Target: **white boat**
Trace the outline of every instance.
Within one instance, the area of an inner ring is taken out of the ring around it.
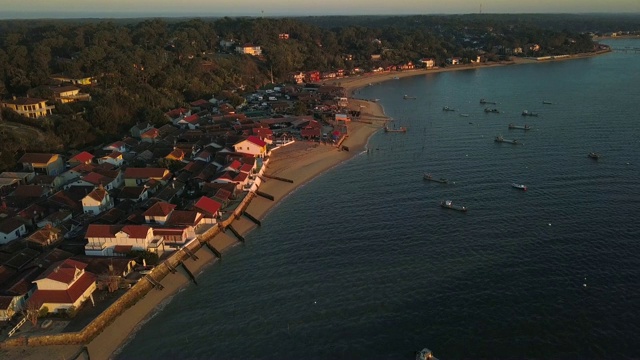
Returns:
[[[512,183],[512,187],[523,190],[524,191],[528,190],[527,189],[526,185],[522,184]]]

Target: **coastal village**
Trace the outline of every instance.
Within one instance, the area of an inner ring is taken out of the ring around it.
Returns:
[[[212,241],[217,234],[230,232],[241,243],[244,239],[233,223],[241,217],[259,226],[261,220],[246,210],[256,196],[273,202],[275,196],[260,190],[263,182],[292,182],[269,172],[269,163],[276,152],[297,143],[329,147],[336,152],[352,151],[346,144],[353,123],[382,125],[385,118],[364,114],[365,102],[352,100],[342,83],[350,79],[364,80],[375,75],[413,75],[439,69],[434,57],[366,69],[293,72],[286,83],[269,85],[242,94],[242,103],[235,106],[226,98],[202,98],[176,108],[163,109],[167,122],[160,127],[145,121],[136,124],[118,140],[79,150],[56,153],[23,153],[13,171],[0,172],[0,348],[16,346],[85,344],[97,336],[106,326],[150,292],[163,290],[162,279],[178,270],[197,283],[187,259],[198,260],[196,252],[205,247],[212,257],[220,259],[229,244]],[[50,98],[12,97],[0,101],[0,105],[30,120],[44,119],[56,112],[55,104],[92,101],[89,89],[100,85],[100,76],[73,77],[65,74],[51,76]],[[263,54],[259,45],[239,44],[222,40],[220,46],[239,54],[259,57]],[[487,65],[488,59],[483,53],[463,65],[461,57],[452,56],[445,61],[450,68]],[[510,54],[522,54],[522,48],[509,49]],[[372,54],[372,61],[380,60],[380,55]],[[535,51],[537,44],[529,44],[529,50]],[[288,34],[282,33],[280,39],[287,40]]]

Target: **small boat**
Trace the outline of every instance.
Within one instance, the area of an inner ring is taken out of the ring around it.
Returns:
[[[496,102],[488,101],[487,101],[483,98],[484,99],[480,99],[480,104],[494,104],[495,106]]]
[[[588,157],[593,159],[598,160],[600,156],[599,154],[594,152],[590,152],[588,155]]]
[[[523,116],[528,116],[537,117],[538,115],[539,114],[534,112],[530,112],[527,110],[523,110],[522,115]]]
[[[514,125],[516,124],[510,123],[508,126],[509,129],[519,129],[527,131],[527,130],[531,130],[533,128],[530,126],[525,124],[524,126]]]
[[[392,79],[397,80],[400,78],[397,76],[396,76]]]
[[[440,204],[441,207],[459,211],[464,212],[468,211],[466,210],[468,209],[464,206],[454,205],[452,201],[450,200],[442,200]]]
[[[417,352],[416,353],[416,360],[438,360],[438,359],[434,357],[432,351],[426,348],[423,348],[421,351]]]
[[[404,94],[403,99],[407,100],[416,99],[416,97],[414,96],[405,95]]]
[[[398,129],[392,128],[387,127],[389,126],[385,126],[384,129],[385,132],[390,133],[396,132],[401,133],[406,133],[406,128],[401,126],[402,127],[396,128]]]
[[[526,185],[522,184],[512,183],[511,186],[515,188],[520,189],[524,191],[528,190],[527,189]]]
[[[502,143],[520,144],[521,143],[517,140],[504,139],[502,136],[496,136],[494,140],[495,142]]]
[[[550,101],[544,101],[543,99],[542,103],[545,104],[549,105],[554,104]]]
[[[454,111],[456,110],[447,106],[444,106],[443,109],[443,111]]]
[[[423,179],[429,181],[430,181],[447,184],[449,182],[448,179],[442,178],[438,178],[440,179],[433,178],[431,174],[424,174]]]
[[[464,113],[460,113],[462,114],[459,114],[459,116],[464,117],[469,117],[469,114]]]
[[[485,113],[500,113],[500,111],[498,109],[494,108],[486,108],[484,109]]]

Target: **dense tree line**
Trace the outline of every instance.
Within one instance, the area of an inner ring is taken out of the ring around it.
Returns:
[[[99,84],[82,90],[91,94],[93,100],[87,103],[57,104],[56,114],[46,121],[43,130],[48,141],[32,145],[4,131],[0,134],[3,138],[2,169],[14,165],[8,160],[26,150],[40,150],[81,147],[95,141],[118,137],[136,121],[147,120],[159,125],[164,122],[163,111],[200,98],[221,97],[236,97],[239,92],[251,90],[275,81],[286,81],[291,71],[350,69],[358,67],[365,69],[431,57],[443,66],[447,57],[458,56],[472,60],[480,50],[492,56],[500,56],[502,49],[520,47],[537,42],[543,49],[540,55],[589,51],[594,46],[589,36],[535,26],[534,22],[521,22],[472,16],[439,16],[435,17],[340,17],[288,19],[262,18],[237,18],[166,20],[159,19],[92,21],[69,20],[11,21],[0,22],[0,97],[20,96],[47,97],[52,74],[63,73],[72,77],[96,76]],[[232,49],[221,49],[220,40],[233,41],[237,44],[251,43],[262,47],[263,57],[236,54]],[[378,61],[371,60],[372,53],[381,55]],[[279,37],[283,32],[290,36],[285,40]],[[12,117],[4,111],[4,122]]]

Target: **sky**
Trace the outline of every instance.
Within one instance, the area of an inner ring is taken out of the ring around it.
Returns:
[[[197,16],[273,16],[328,15],[458,14],[482,13],[640,13],[640,0],[446,0],[247,0],[79,0],[0,0],[0,18],[65,18],[88,17]]]

